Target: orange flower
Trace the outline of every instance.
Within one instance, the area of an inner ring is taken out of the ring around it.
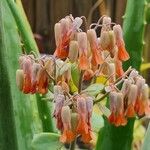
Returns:
[[[92,55],[92,59],[91,62],[92,60],[92,65],[96,66],[103,63],[103,59],[101,53],[100,49],[99,51],[97,36],[96,33],[94,29],[91,29],[87,31],[88,38],[91,46]]]
[[[61,112],[61,117],[63,125],[63,132],[60,138],[60,141],[63,143],[69,143],[73,141],[74,139],[74,135],[71,129],[71,112],[69,106],[63,106]]]
[[[60,86],[56,85],[55,87],[54,85],[54,98],[55,106],[53,115],[56,119],[57,123],[56,124],[58,129],[61,130],[63,129],[63,125],[61,117],[61,111],[64,104],[65,96],[63,95],[62,88]]]
[[[32,84],[31,91],[30,91],[33,95],[36,91],[37,93],[37,78],[38,72],[41,68],[40,64],[36,63],[33,63],[32,67],[31,80],[31,86]]]
[[[31,76],[32,66],[32,62],[30,58],[26,56],[24,56],[23,61],[21,65],[22,68],[24,73],[24,77],[23,88],[22,90],[25,94],[30,93],[32,87],[31,86]]]
[[[86,101],[83,97],[78,97],[77,100],[77,104],[78,120],[79,120],[76,132],[82,136],[81,138],[83,141],[83,142],[87,143],[92,139],[91,135],[91,131],[90,131],[91,129],[90,124],[88,122],[88,113]]]
[[[89,69],[85,71],[83,75],[83,80],[89,81],[87,80],[89,80],[93,77],[94,73],[91,69]]]
[[[138,91],[137,85],[131,84],[128,90],[129,90],[128,93],[128,97],[127,104],[128,102],[127,106],[126,115],[128,117],[134,117],[135,115],[135,113],[134,108],[137,97]]]
[[[42,68],[38,71],[37,78],[37,84],[38,88],[37,91],[41,94],[46,94],[48,90],[48,88],[49,78],[47,73],[45,69],[46,68]]]
[[[118,76],[119,77],[123,75],[124,73],[122,66],[122,62],[118,59],[117,58],[115,63],[116,67],[116,72]]]
[[[69,52],[69,45],[71,33],[72,33],[70,29],[69,28],[69,24],[68,19],[67,19],[63,18],[65,19],[61,19],[60,23],[55,24],[55,35],[56,45],[57,47],[54,53],[54,56],[59,57],[57,58],[63,59],[67,57]]]
[[[139,94],[135,104],[135,109],[136,113],[140,116],[144,115],[145,113],[148,114],[149,110],[149,89],[147,84],[144,84],[141,90],[141,93]]]
[[[116,126],[123,126],[127,124],[127,121],[124,114],[124,107],[123,94],[119,92],[120,93],[115,92],[111,92],[110,95],[110,105],[111,115],[109,117],[109,121]]]
[[[119,60],[124,61],[128,60],[129,59],[129,55],[125,48],[125,44],[123,39],[122,30],[120,25],[115,25],[113,28],[114,33],[116,38],[116,44],[118,48],[118,56]]]
[[[79,48],[79,67],[81,70],[85,70],[89,68],[89,61],[87,55],[88,55],[87,46],[87,36],[85,32],[82,32],[78,33],[77,37]]]

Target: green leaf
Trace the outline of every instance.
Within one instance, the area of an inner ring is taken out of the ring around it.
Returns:
[[[93,112],[92,115],[92,121],[91,119],[92,126],[92,130],[97,133],[99,132],[100,128],[102,128],[104,125],[104,120],[102,116],[98,113],[97,112]]]
[[[38,55],[39,54],[37,46],[33,36],[33,34],[31,30],[30,26],[25,15],[25,13],[22,6],[21,0],[17,0],[17,3],[16,3],[12,0],[6,0],[14,18],[16,22],[18,29],[19,32],[23,42],[24,46],[26,52],[29,53],[32,51],[36,54]],[[42,121],[43,130],[49,132],[53,132],[53,125],[52,120],[50,116],[51,112],[50,108],[47,102],[46,101],[42,101],[42,97],[41,97],[37,94],[36,96],[38,108],[38,111],[40,115],[40,118]]]
[[[149,124],[146,134],[142,148],[142,150],[149,150],[150,148],[150,124]]]
[[[94,84],[93,84],[89,86],[84,90],[83,91],[83,92],[87,92],[89,95],[94,96],[95,96],[101,92],[101,90],[105,87],[103,86],[105,85],[96,83]]]
[[[31,142],[33,133],[37,133],[42,132],[41,122],[39,118],[36,100],[34,95],[31,96],[22,94],[18,89],[16,85],[16,71],[18,67],[18,58],[22,51],[21,49],[21,45],[19,36],[15,21],[13,17],[9,8],[6,0],[0,0],[0,84],[0,139],[0,149],[5,150],[11,150],[9,149],[18,150],[29,150],[31,147]]]
[[[10,8],[18,27],[19,31],[22,34],[20,34],[24,43],[24,47],[25,47],[27,53],[30,53],[31,51],[31,50],[35,52],[37,55],[38,53],[38,49],[36,43],[34,39],[34,37],[32,33],[32,31],[25,15],[21,2],[21,0],[17,0],[17,4],[12,0],[7,0],[7,2]]]
[[[44,132],[39,134],[34,135],[34,137],[32,143],[32,150],[56,150],[60,148],[62,146],[60,142],[59,141],[59,136],[58,134],[50,133],[49,133]]]
[[[76,84],[74,85],[78,87],[79,82],[80,72],[78,68],[78,65],[75,63],[74,62],[71,66],[71,72],[73,83]]]

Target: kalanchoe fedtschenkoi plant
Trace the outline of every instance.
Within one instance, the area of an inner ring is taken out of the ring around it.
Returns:
[[[126,50],[121,26],[111,22],[111,17],[104,16],[96,23],[91,24],[87,31],[83,31],[81,27],[83,23],[82,17],[73,18],[71,14],[62,19],[57,23],[55,25],[54,29],[55,33],[56,49],[53,55],[45,55],[38,58],[31,54],[30,55],[22,54],[19,59],[20,68],[16,72],[16,79],[18,87],[24,94],[32,94],[36,93],[45,94],[49,91],[49,84],[53,83],[53,88],[54,100],[53,100],[55,107],[53,115],[55,117],[57,126],[61,133],[60,141],[63,143],[71,143],[79,136],[81,136],[81,140],[85,143],[89,143],[92,139],[92,131],[91,120],[93,108],[93,105],[101,101],[107,96],[109,97],[109,103],[110,115],[108,117],[109,122],[117,126],[125,126],[129,118],[137,116],[150,115],[150,111],[149,90],[144,78],[134,69],[130,67],[125,73],[122,67],[122,62],[129,59],[129,55]],[[98,90],[100,92],[92,95],[87,89],[89,85],[93,85],[97,82],[96,78],[105,77],[105,82],[96,84],[104,84],[102,90]],[[73,78],[72,65],[77,66],[77,70],[79,73],[79,81],[76,85]],[[101,28],[100,37],[97,37],[96,28]],[[102,95],[101,99],[97,99],[98,94]]]

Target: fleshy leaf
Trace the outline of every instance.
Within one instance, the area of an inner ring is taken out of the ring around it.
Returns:
[[[94,84],[93,84],[89,86],[84,90],[83,91],[83,92],[87,92],[89,95],[94,96],[95,96],[100,93],[101,89],[102,90],[104,86],[105,85],[96,83]]]
[[[147,130],[146,134],[142,148],[142,150],[149,150],[150,148],[150,123],[149,126]]]
[[[36,134],[34,136],[32,142],[32,150],[56,150],[62,147],[62,146],[59,141],[59,134],[52,133],[42,132],[44,133]]]

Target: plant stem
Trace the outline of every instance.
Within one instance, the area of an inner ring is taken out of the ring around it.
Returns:
[[[106,97],[108,96],[109,92],[105,93],[100,99],[94,101],[94,105],[95,104],[101,101]]]
[[[81,71],[80,74],[79,82],[78,89],[79,94],[80,93],[82,89],[82,80],[84,71]]]

